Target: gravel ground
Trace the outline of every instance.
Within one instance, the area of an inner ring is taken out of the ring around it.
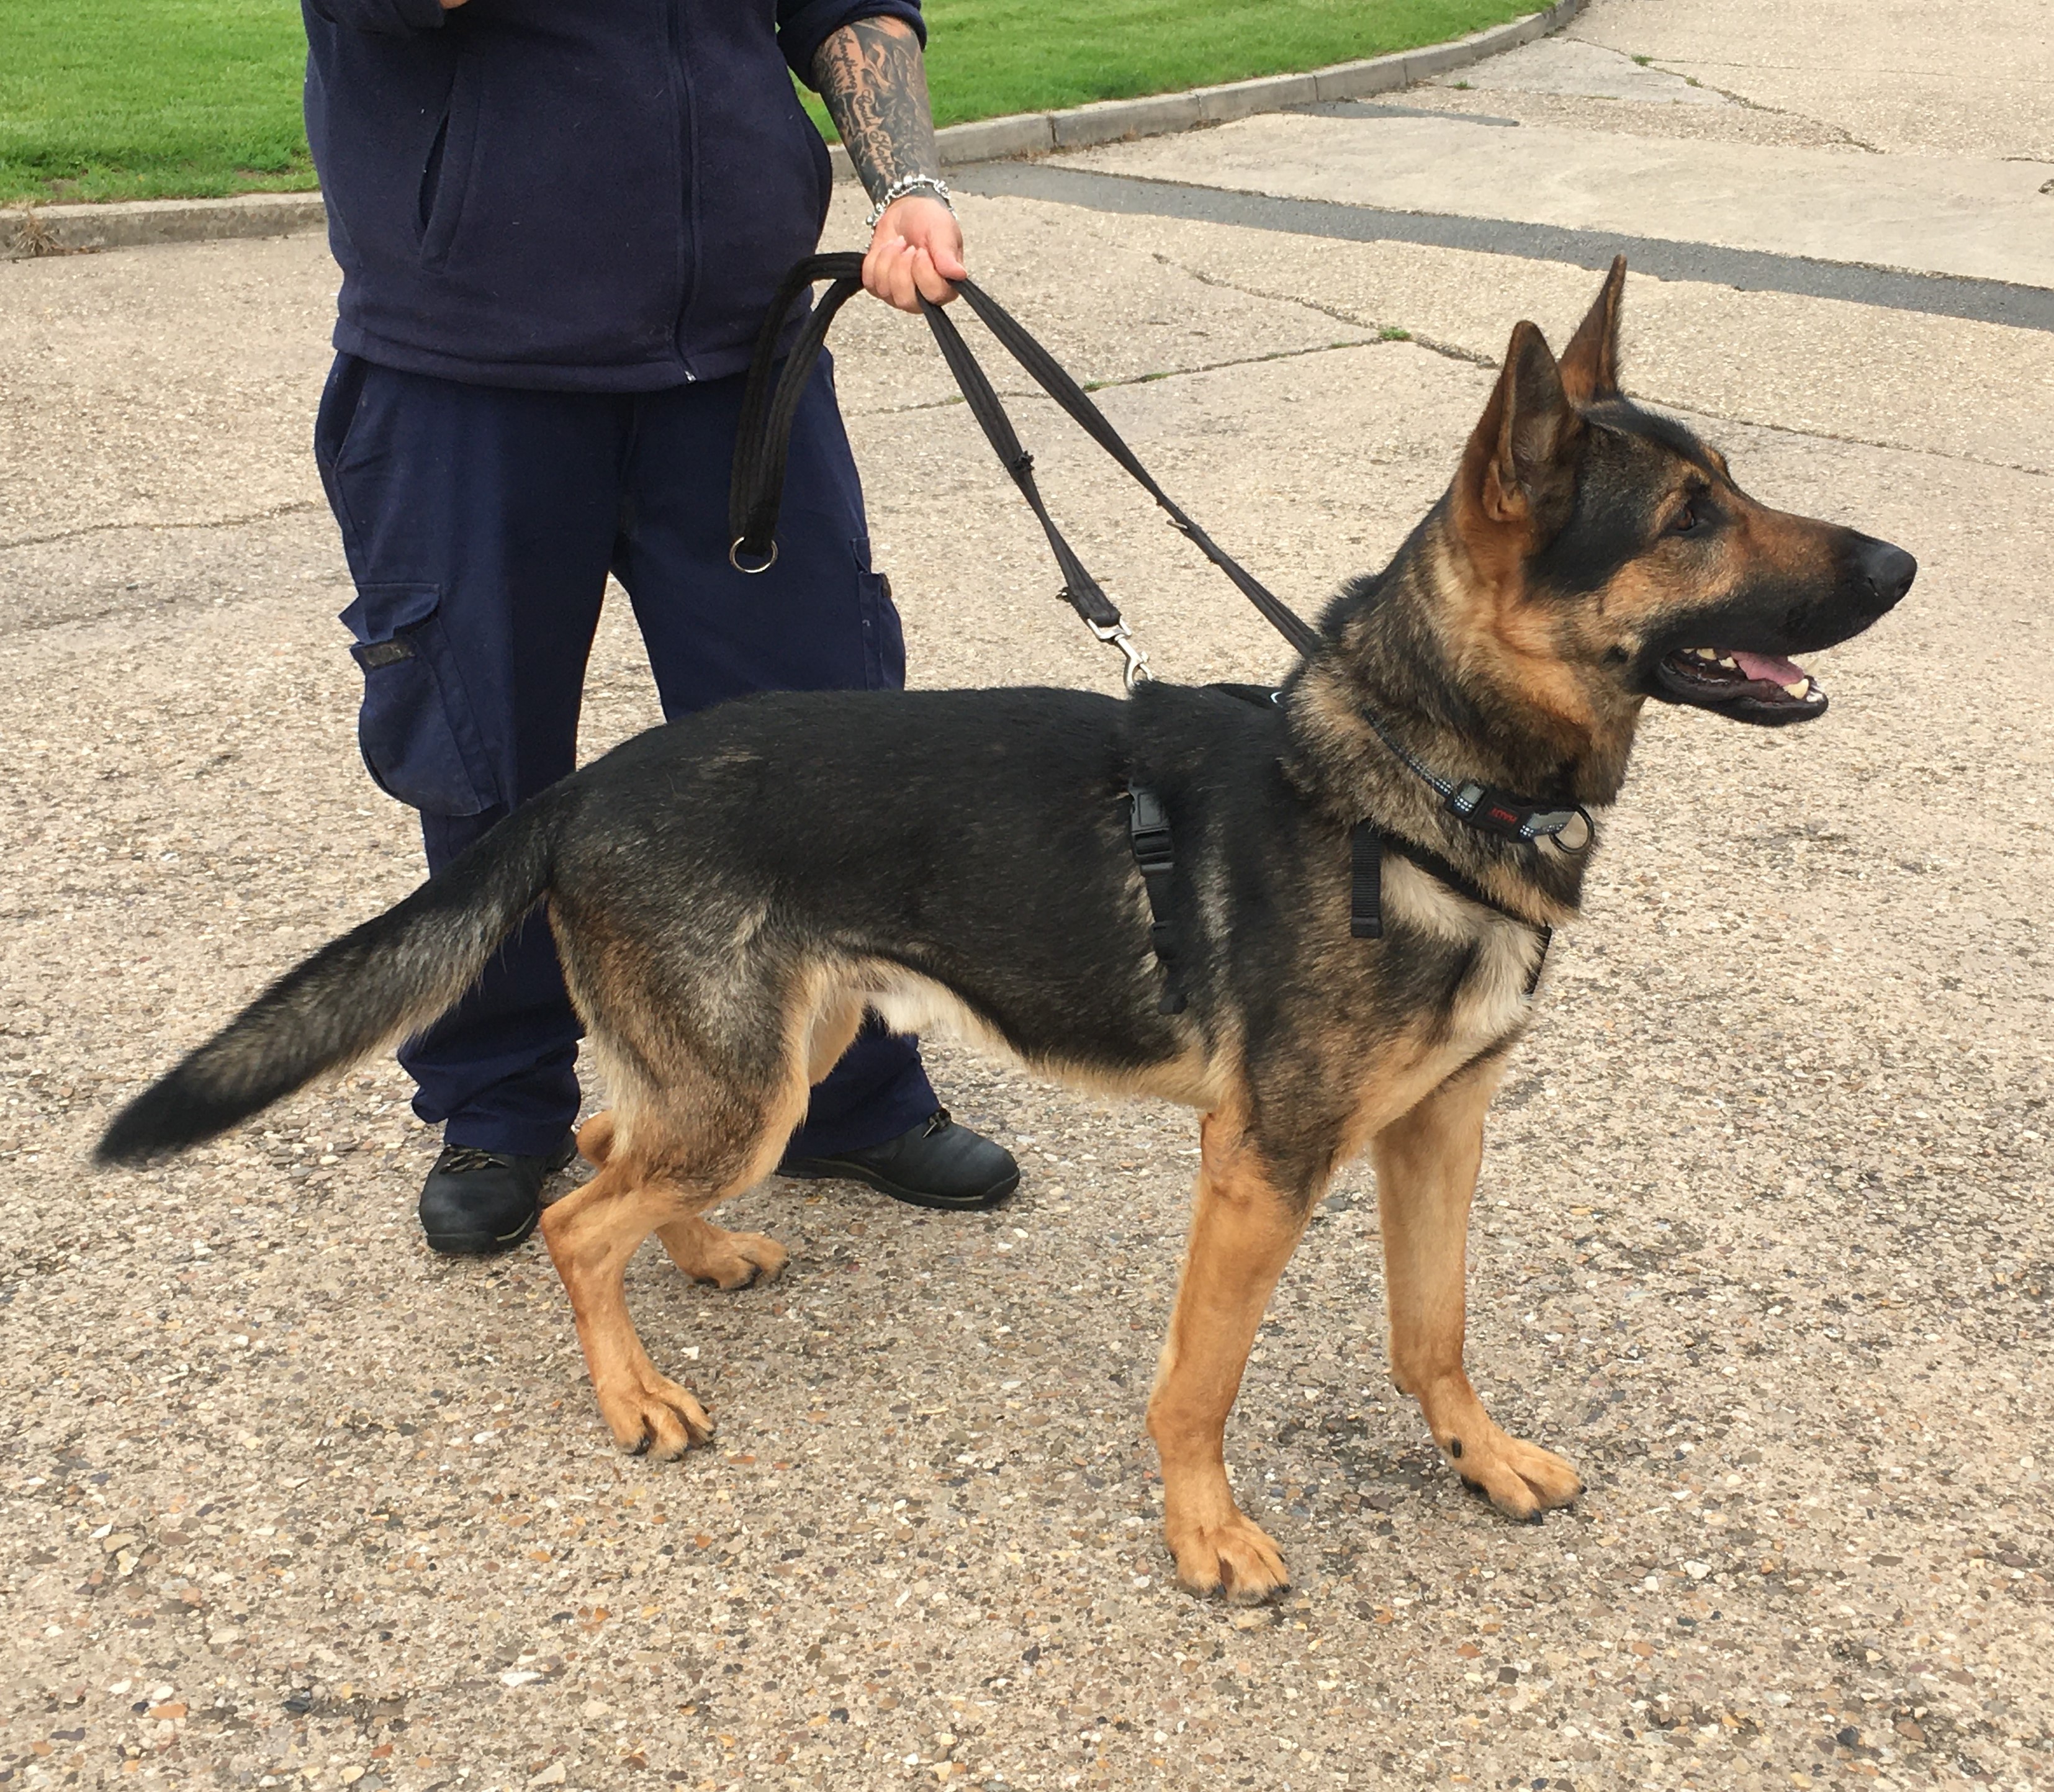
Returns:
[[[1766,343],[1750,385],[1751,300],[1702,290],[1690,337],[1628,337],[1629,384],[1674,398],[1704,370],[1670,345],[1725,337],[1731,408],[1705,424],[1755,491],[1903,541],[1925,569],[1898,615],[1820,662],[1835,708],[1814,728],[1767,734],[1661,711],[1494,1114],[1472,1250],[1471,1367],[1499,1420],[1575,1459],[1591,1491],[1540,1527],[1513,1527],[1462,1491],[1383,1374],[1377,1223],[1366,1169],[1344,1174],[1277,1294],[1228,1440],[1243,1503],[1280,1539],[1299,1585],[1277,1609],[1229,1611],[1174,1590],[1141,1412],[1173,1291],[1196,1137],[1188,1115],[1071,1095],[944,1045],[931,1057],[950,1105],[1022,1156],[1022,1193],[997,1215],[923,1215],[844,1185],[766,1185],[729,1211],[793,1249],[782,1282],[732,1296],[685,1284],[651,1251],[629,1274],[651,1352],[717,1412],[717,1446],[667,1467],[616,1455],[596,1417],[556,1280],[537,1247],[487,1266],[431,1258],[410,1211],[433,1148],[388,1064],[318,1087],[214,1145],[144,1176],[89,1172],[82,1155],[108,1109],[292,958],[412,886],[416,838],[356,766],[340,559],[297,462],[242,478],[254,443],[301,442],[321,356],[293,349],[182,448],[183,392],[242,327],[176,289],[242,279],[313,310],[329,276],[303,244],[152,251],[0,270],[0,339],[67,305],[117,337],[157,309],[163,392],[113,380],[81,321],[73,377],[45,358],[0,432],[0,464],[43,470],[0,494],[10,758],[1,972],[1,1562],[11,1622],[0,1644],[0,1786],[151,1783],[326,1788],[1116,1786],[2037,1785],[2054,1774],[2050,1525],[2049,760],[2045,475],[1961,453],[1761,425],[1803,369]],[[1247,234],[1194,226],[1107,250],[1102,219],[994,201],[976,209],[982,272],[1090,377],[1173,491],[1300,604],[1387,553],[1441,482],[1489,384],[1475,361],[1221,285],[1249,277]],[[1032,525],[905,333],[852,316],[843,386],[923,683],[1112,682],[1112,667],[1055,605]],[[1072,438],[1022,412],[1057,506],[1175,676],[1260,676],[1277,649]],[[1559,329],[1573,272],[1421,254],[1403,301],[1420,334],[1456,345],[1489,295]],[[632,632],[612,609],[595,661],[590,748],[655,719]],[[1926,405],[1999,381],[2019,332],[1962,332],[1959,366],[1901,377]],[[1811,333],[1819,408],[1846,412],[1832,351],[1861,351],[1855,308],[1781,301]],[[1104,258],[1095,292],[1065,297],[1035,264],[1064,247]],[[69,494],[97,481],[129,528],[98,530]],[[1372,285],[1378,248],[1333,248],[1332,278]],[[159,498],[124,469],[186,455]]]

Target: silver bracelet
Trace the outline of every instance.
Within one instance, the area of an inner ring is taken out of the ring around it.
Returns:
[[[864,227],[874,230],[884,212],[901,199],[923,189],[929,191],[953,212],[950,191],[944,180],[934,175],[913,174],[901,177],[886,189],[870,212]]]

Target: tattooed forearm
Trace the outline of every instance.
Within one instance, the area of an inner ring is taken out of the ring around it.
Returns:
[[[878,200],[894,183],[911,174],[937,174],[939,171],[921,48],[913,30],[897,18],[876,18],[856,22],[832,33],[821,46],[813,65],[814,78],[860,177],[872,199]]]

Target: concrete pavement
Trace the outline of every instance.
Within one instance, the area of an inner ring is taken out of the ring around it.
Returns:
[[[1382,1374],[1375,1214],[1366,1168],[1345,1176],[1273,1305],[1229,1439],[1240,1488],[1294,1565],[1300,1590],[1276,1612],[1230,1614],[1168,1589],[1139,1413],[1173,1286],[1195,1137],[1187,1115],[1060,1093],[945,1046],[933,1056],[950,1105],[1021,1152],[1023,1192],[996,1216],[921,1216],[848,1188],[769,1185],[734,1207],[794,1250],[785,1281],[734,1297],[687,1286],[646,1255],[631,1274],[651,1349],[717,1412],[718,1447],[669,1468],[611,1453],[545,1259],[452,1266],[419,1247],[410,1205],[432,1149],[391,1065],[371,1065],[159,1172],[103,1177],[79,1161],[105,1111],[295,955],[412,886],[416,841],[356,765],[343,569],[305,452],[333,275],[316,242],[159,248],[0,267],[0,655],[10,762],[0,979],[0,1375],[3,1376],[0,1783],[395,1787],[1171,1786],[2037,1785],[2054,1771],[2048,1349],[2054,1337],[2049,1130],[2048,498],[2054,368],[2047,332],[1698,281],[1630,282],[1627,384],[1704,427],[1761,496],[1887,534],[1921,557],[1912,598],[1872,635],[1818,659],[1835,707],[1816,727],[1767,735],[1661,711],[1494,1117],[1472,1251],[1471,1365],[1500,1419],[1576,1459],[1592,1492],[1537,1530],[1509,1528],[1462,1493]],[[1300,608],[1387,554],[1444,482],[1516,317],[1563,337],[1596,286],[1588,270],[1526,255],[1361,242],[993,196],[963,202],[978,272],[1085,378],[1171,490]],[[841,390],[921,682],[1114,683],[1115,666],[1058,602],[1041,542],[912,321],[854,308],[836,333]],[[1858,128],[1883,147],[1830,153],[1875,168],[1926,155],[1879,51],[1769,6],[1596,0],[1575,37],[1675,81],[1727,55],[1732,103],[1574,91],[1626,75],[1576,49],[1395,96],[1407,107],[1661,148],[1682,140],[1808,156]],[[1171,677],[1257,677],[1281,664],[1267,628],[1043,403],[1017,411],[1056,510]],[[1957,19],[1859,8],[1945,96],[1979,32],[2029,66],[2038,14],[2021,6]],[[585,744],[594,751],[656,719],[647,677],[616,605],[596,652]],[[2042,93],[1942,154],[1997,160],[2040,145]],[[1176,180],[1202,186],[1232,127],[1183,139]],[[852,243],[861,213],[842,195],[828,242]]]

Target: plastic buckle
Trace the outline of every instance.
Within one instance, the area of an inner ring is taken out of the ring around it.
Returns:
[[[1525,841],[1532,837],[1526,829],[1530,812],[1501,794],[1473,782],[1466,782],[1449,794],[1446,805],[1450,811],[1480,830],[1508,840]]]

